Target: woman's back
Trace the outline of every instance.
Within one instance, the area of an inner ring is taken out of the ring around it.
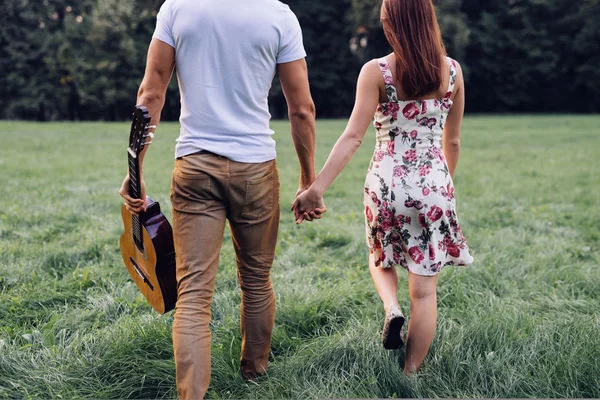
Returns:
[[[454,79],[456,79],[456,69],[457,65],[456,61],[452,60],[448,57],[445,58],[445,61],[442,66],[442,77],[441,84],[435,92],[428,93],[422,96],[413,97],[407,94],[396,76],[397,66],[396,55],[393,53],[381,59],[378,59],[378,63],[383,60],[386,62],[389,67],[390,73],[394,82],[394,86],[396,91],[398,100],[403,101],[417,100],[436,99],[447,97],[448,89],[450,82],[452,69],[454,69]],[[380,102],[383,103],[388,101],[388,97],[384,87],[380,87]],[[450,63],[450,59],[454,64]]]
[[[435,145],[441,148],[442,133],[445,125],[446,118],[452,106],[457,75],[457,63],[448,57],[444,66],[448,76],[442,80],[444,87],[440,87],[437,92],[422,96],[417,99],[402,99],[407,97],[405,92],[397,84],[393,72],[393,64],[395,60],[395,55],[378,59],[378,65],[383,78],[383,84],[380,88],[380,103],[374,116],[378,142],[389,142],[400,136],[402,140],[399,144],[405,147],[409,145],[409,139],[419,144],[427,142],[431,145]]]

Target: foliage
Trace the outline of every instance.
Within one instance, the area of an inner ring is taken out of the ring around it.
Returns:
[[[351,0],[286,0],[286,2],[296,14],[303,29],[311,89],[319,117],[348,116],[354,103],[354,91],[356,84],[357,72],[360,68],[359,60],[350,52],[349,41],[354,32],[353,26],[345,15],[345,11],[350,9]],[[277,110],[276,116],[283,116],[286,111],[285,101],[279,87],[275,85],[275,89],[271,94],[271,107]]]
[[[402,352],[384,352],[380,340],[384,311],[368,272],[364,228],[362,186],[373,148],[374,132],[327,194],[328,214],[319,222],[297,226],[288,210],[297,188],[298,167],[287,123],[276,122],[282,192],[282,218],[279,243],[273,274],[278,306],[269,376],[247,385],[239,375],[239,289],[230,234],[226,233],[212,306],[213,370],[209,398],[304,399],[339,398],[600,398],[600,254],[599,163],[572,161],[600,159],[597,132],[600,116],[558,116],[546,117],[468,117],[465,122],[460,163],[455,178],[459,219],[476,259],[474,266],[443,270],[438,287],[439,323],[433,346],[421,373],[413,380],[401,376]],[[118,243],[122,230],[118,187],[126,171],[127,123],[47,124],[0,122],[0,167],[10,170],[0,177],[0,398],[91,398],[95,399],[150,398],[175,398],[171,335],[172,316],[158,317],[145,302],[123,266]],[[179,130],[176,123],[162,123],[147,157],[146,178],[149,193],[170,217],[169,184],[173,164],[172,149]],[[317,164],[322,165],[346,121],[320,121]],[[410,312],[406,273],[400,269],[399,297],[404,313]]]
[[[471,42],[467,51],[466,62],[471,73],[469,83],[474,88],[469,90],[467,103],[471,110],[480,111],[492,110],[521,112],[531,110],[546,112],[568,111],[573,112],[597,112],[600,106],[598,99],[598,71],[592,72],[593,67],[598,61],[598,51],[600,47],[600,31],[592,16],[600,16],[600,1],[590,0],[575,2],[567,0],[506,1],[502,0],[485,2],[464,0],[468,14],[478,16],[473,20]],[[478,92],[476,88],[485,88],[489,93]]]
[[[155,23],[155,17],[160,1],[142,0],[4,0],[0,23],[0,69],[0,118],[49,120],[74,119],[122,120],[128,117],[144,70],[145,54]],[[600,30],[600,0],[435,0],[441,27],[449,54],[460,62],[466,75],[467,91],[467,112],[600,112]],[[304,30],[313,96],[321,117],[347,116],[351,112],[357,76],[362,62],[387,54],[390,50],[379,22],[379,12],[382,0],[285,0],[298,15]],[[179,115],[179,93],[174,79],[169,89],[163,119],[174,120]],[[275,118],[287,115],[284,97],[276,81],[271,92],[271,111]],[[350,41],[363,45],[351,52]]]

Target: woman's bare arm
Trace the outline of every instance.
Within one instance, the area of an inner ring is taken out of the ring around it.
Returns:
[[[297,198],[292,209],[297,211],[297,215],[324,208],[322,196],[337,177],[347,165],[359,147],[370,124],[379,102],[380,88],[383,84],[383,79],[377,61],[373,60],[365,65],[362,69],[358,80],[355,106],[347,126],[331,152],[325,165],[317,178],[308,191]],[[301,222],[305,218],[301,216],[297,222]]]
[[[457,62],[457,80],[455,86],[453,104],[451,108],[444,128],[442,141],[443,143],[443,151],[448,164],[449,169],[452,179],[458,163],[460,151],[460,144],[461,128],[465,106],[465,88],[463,74],[459,64]]]

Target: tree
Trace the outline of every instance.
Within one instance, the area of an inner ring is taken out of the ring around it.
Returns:
[[[351,0],[287,0],[285,1],[296,14],[303,29],[304,44],[308,55],[307,60],[312,93],[319,117],[349,116],[354,100],[356,82],[360,66],[359,60],[351,53],[349,43],[353,33],[353,27],[347,17],[349,11],[351,7]],[[279,85],[277,82],[272,89],[270,99],[273,115],[281,117],[285,114],[285,101]]]

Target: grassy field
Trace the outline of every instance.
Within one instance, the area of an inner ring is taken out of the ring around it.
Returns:
[[[288,210],[296,189],[298,166],[286,123],[276,123],[284,214],[273,276],[277,294],[278,310],[269,375],[256,384],[246,385],[239,376],[239,293],[230,236],[226,234],[213,309],[213,378],[208,397],[217,398],[461,397],[600,397],[600,116],[470,117],[465,121],[462,154],[456,178],[459,218],[477,262],[471,267],[444,269],[439,283],[439,325],[432,349],[420,374],[411,380],[401,375],[402,352],[384,352],[379,340],[384,313],[368,273],[362,210],[362,188],[374,141],[373,133],[328,194],[326,220],[296,227]],[[45,124],[0,122],[0,398],[175,398],[171,337],[172,316],[156,316],[129,280],[119,253],[118,240],[122,231],[118,188],[126,170],[125,150],[128,130],[127,124]],[[168,196],[177,124],[162,124],[146,163],[146,181],[150,196],[161,202],[170,217]],[[321,121],[318,127],[318,166],[322,164],[344,126],[342,121]],[[400,295],[405,313],[409,312],[406,274],[400,270]]]

